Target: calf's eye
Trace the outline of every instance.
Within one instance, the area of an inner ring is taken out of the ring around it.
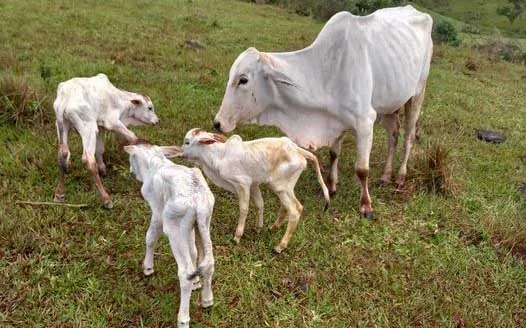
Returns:
[[[239,81],[239,85],[242,85],[248,83],[248,79],[245,77],[241,77]]]
[[[152,106],[148,106],[148,110],[151,111],[153,110],[153,107]]]

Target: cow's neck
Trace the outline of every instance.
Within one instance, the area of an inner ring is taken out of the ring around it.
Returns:
[[[258,117],[255,122],[262,125],[270,125],[279,127],[285,134],[302,147],[310,149],[315,149],[322,146],[329,146],[342,134],[345,129],[344,125],[337,118],[336,113],[332,112],[337,106],[333,106],[322,82],[323,78],[319,73],[308,68],[319,67],[314,49],[308,48],[299,51],[286,53],[275,53],[269,54],[295,85],[290,85],[277,83],[273,91],[272,101]]]

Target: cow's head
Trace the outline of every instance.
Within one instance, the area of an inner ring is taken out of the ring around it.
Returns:
[[[122,114],[127,116],[120,119],[127,125],[157,125],[159,121],[157,116],[154,111],[154,107],[150,97],[138,95],[129,100],[128,109],[129,110]]]
[[[269,107],[279,88],[278,83],[292,84],[292,82],[282,73],[274,59],[254,48],[249,48],[237,57],[230,70],[229,78],[220,109],[214,120],[214,126],[218,131],[229,132],[235,129],[236,125],[250,122],[256,119],[263,111]]]
[[[130,172],[134,174],[137,180],[144,181],[145,176],[148,172],[150,168],[150,163],[153,158],[157,158],[161,159],[164,158],[164,154],[160,147],[155,146],[148,144],[141,144],[137,145],[129,145],[124,147],[124,150],[129,154],[130,168]]]
[[[193,159],[200,158],[203,151],[207,151],[203,148],[218,142],[222,143],[226,142],[227,138],[223,135],[209,132],[198,128],[195,128],[188,131],[185,135],[183,145],[182,144],[180,155],[175,156],[182,156],[189,159]]]

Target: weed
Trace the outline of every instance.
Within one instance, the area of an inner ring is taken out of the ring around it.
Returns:
[[[416,179],[420,185],[425,187],[431,193],[441,195],[453,195],[458,187],[453,180],[453,164],[450,152],[442,143],[431,143],[422,152],[418,154],[414,164],[416,173]]]

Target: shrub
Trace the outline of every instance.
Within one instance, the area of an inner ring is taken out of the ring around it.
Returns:
[[[460,40],[458,37],[458,33],[454,25],[447,20],[443,19],[438,21],[438,22],[434,24],[433,29],[432,36],[434,41],[440,43],[446,43],[453,46],[457,46],[460,44]]]

